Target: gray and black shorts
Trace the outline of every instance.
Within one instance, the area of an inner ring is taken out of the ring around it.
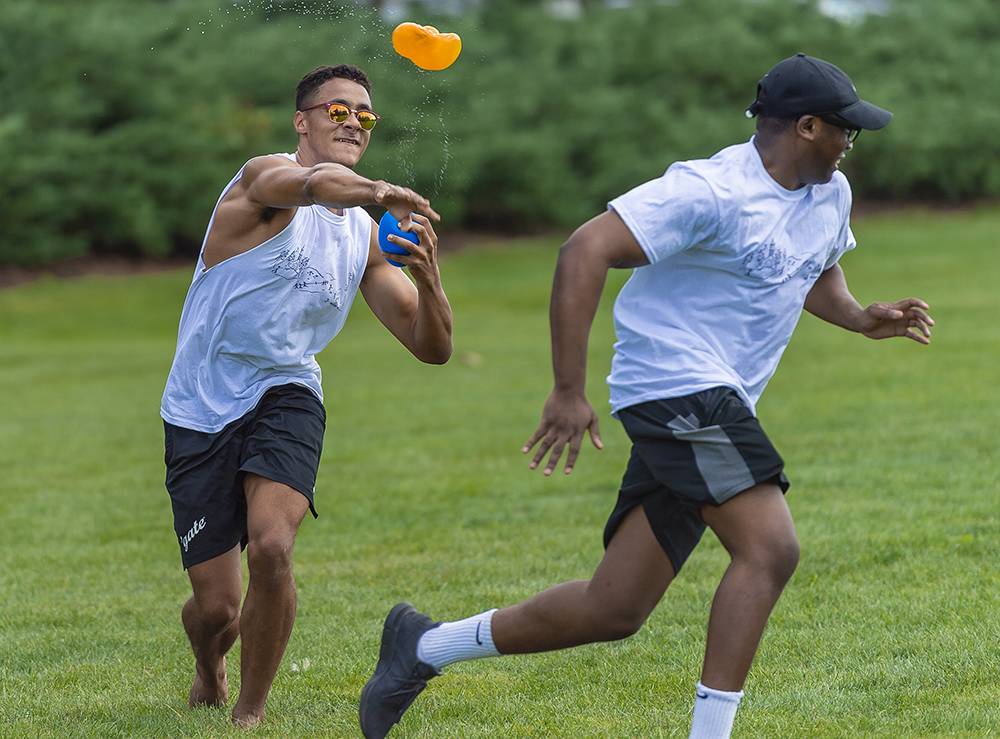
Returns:
[[[605,528],[604,541],[606,547],[627,513],[637,505],[642,505],[655,535],[677,573],[700,539],[705,528],[700,512],[704,505],[717,505],[758,484],[770,482],[787,491],[789,483],[783,472],[784,463],[754,415],[735,391],[727,387],[718,387],[686,396],[646,402],[620,410],[618,415],[633,444],[617,502]]]
[[[171,499],[175,531],[180,545],[182,564],[185,569],[225,553],[238,543],[245,548],[248,541],[247,510],[243,481],[246,474],[254,474],[288,486],[305,496],[315,518],[314,489],[321,455],[326,419],[325,409],[314,393],[297,383],[269,388],[253,410],[213,434],[180,427],[164,422],[165,440],[166,487]]]

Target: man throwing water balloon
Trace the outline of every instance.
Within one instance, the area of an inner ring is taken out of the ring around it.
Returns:
[[[431,679],[450,663],[501,654],[538,652],[624,638],[639,630],[709,526],[732,556],[712,603],[703,669],[695,690],[692,738],[728,738],[745,681],[769,615],[798,562],[798,540],[784,494],[788,487],[783,461],[755,417],[755,406],[787,345],[803,308],[832,324],[873,339],[904,337],[927,345],[933,323],[922,300],[913,298],[861,307],[849,291],[838,260],[856,245],[849,224],[852,192],[838,165],[861,129],[881,129],[892,114],[860,99],[847,76],[832,64],[800,54],[777,64],[761,81],[749,115],[758,117],[756,136],[706,159],[673,163],[662,176],[611,201],[608,211],[580,227],[561,248],[550,305],[555,385],[543,409],[540,424],[522,449],[549,476],[567,451],[564,473],[573,471],[585,432],[601,448],[597,416],[584,394],[588,335],[609,268],[634,268],[613,309],[617,336],[610,380],[612,409],[634,444],[615,505],[604,532],[605,555],[591,579],[560,584],[521,603],[454,622],[437,623],[403,603],[392,609],[385,622],[378,665],[361,696],[360,721],[366,737],[383,737]]]
[[[341,330],[358,289],[381,322],[418,360],[441,365],[452,352],[452,313],[438,271],[436,235],[430,220],[440,220],[427,199],[407,188],[363,177],[352,171],[366,150],[380,117],[372,109],[370,81],[359,68],[343,65],[317,68],[298,82],[294,123],[299,145],[294,153],[263,156],[249,160],[224,189],[210,221],[181,316],[177,348],[160,407],[165,429],[166,485],[171,498],[175,529],[194,595],[183,605],[182,620],[197,661],[189,705],[225,705],[228,699],[225,654],[241,636],[241,690],[231,716],[235,724],[249,728],[264,719],[265,702],[292,629],[297,604],[291,558],[296,533],[307,509],[315,516],[314,491],[325,426],[320,367],[314,358]],[[360,206],[380,204],[400,220],[399,228],[418,237],[419,246],[394,235],[390,241],[405,246],[409,253],[392,257],[409,268],[413,281],[385,261],[378,247],[374,221]],[[247,548],[250,580],[242,610],[241,548]]]

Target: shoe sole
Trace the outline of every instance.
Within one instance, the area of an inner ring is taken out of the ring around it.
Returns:
[[[370,733],[365,724],[365,716],[367,703],[371,690],[374,689],[391,664],[399,622],[406,613],[416,610],[411,604],[403,602],[398,604],[391,609],[384,622],[381,642],[379,659],[372,677],[368,680],[362,691],[359,706],[359,722],[362,732],[366,739],[383,739],[386,734]],[[395,721],[390,727],[395,725]]]

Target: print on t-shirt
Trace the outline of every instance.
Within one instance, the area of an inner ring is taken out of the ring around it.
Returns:
[[[309,266],[310,257],[304,254],[302,249],[290,247],[279,253],[278,262],[271,270],[274,274],[285,279],[294,281],[293,289],[323,295],[324,302],[331,304],[339,310],[343,309],[347,291],[346,287],[339,283],[335,275],[322,272],[314,267]],[[352,284],[354,276],[353,271],[348,277],[348,284]]]
[[[747,276],[758,279],[782,283],[797,275],[808,281],[816,279],[822,271],[822,266],[814,259],[809,259],[803,262],[801,258],[789,254],[779,247],[773,240],[766,243],[746,256],[742,262]]]

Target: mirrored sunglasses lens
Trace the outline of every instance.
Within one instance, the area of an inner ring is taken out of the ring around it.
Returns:
[[[361,111],[357,114],[360,125],[365,130],[370,130],[375,127],[378,120],[374,114]]]
[[[331,105],[328,111],[331,120],[340,123],[346,121],[350,114],[350,110],[344,106],[338,105]]]

